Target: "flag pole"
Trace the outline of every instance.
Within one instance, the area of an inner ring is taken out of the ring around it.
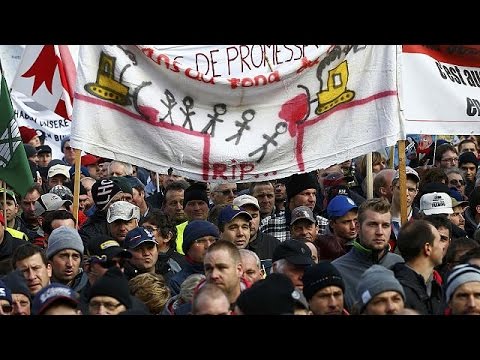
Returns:
[[[73,214],[77,222],[77,227],[78,225],[78,218],[79,202],[80,182],[80,178],[81,156],[81,149],[74,149],[75,153],[75,166],[74,187],[73,212]]]

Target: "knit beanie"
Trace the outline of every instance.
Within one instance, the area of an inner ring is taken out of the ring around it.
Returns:
[[[343,279],[339,271],[328,261],[321,261],[319,263],[307,268],[304,273],[303,278],[303,292],[305,296],[308,301],[314,296],[316,292],[326,287],[331,286],[336,286],[340,288],[345,292],[345,287]]]
[[[101,209],[110,201],[113,196],[122,190],[119,185],[111,180],[107,179],[101,179],[103,180],[98,180],[92,185],[91,192],[93,200],[97,208]]]
[[[12,295],[11,291],[1,279],[0,282],[0,300],[7,300],[12,306]]]
[[[52,231],[48,239],[48,244],[46,252],[47,258],[50,259],[58,252],[65,249],[72,249],[78,251],[82,256],[84,251],[84,247],[83,242],[77,230],[70,227],[64,226],[60,226]]]
[[[244,315],[272,315],[293,314],[296,300],[300,299],[300,292],[293,285],[290,279],[283,274],[275,273],[271,273],[266,279],[257,281],[249,288],[241,292],[237,300],[236,304]]]
[[[16,270],[9,273],[3,278],[3,280],[8,288],[10,288],[12,294],[22,294],[26,296],[31,300],[31,294],[29,289],[25,278],[20,270]]]
[[[319,185],[317,179],[310,173],[304,173],[302,174],[296,174],[292,175],[286,185],[287,198],[288,200],[294,197],[294,196],[307,189],[318,189]]]
[[[192,200],[197,200],[204,201],[208,206],[209,202],[208,197],[206,191],[206,187],[201,184],[192,184],[191,186],[187,188],[184,192],[184,196],[183,207],[185,208],[188,202]]]
[[[459,167],[463,164],[468,163],[472,163],[476,166],[478,166],[479,162],[477,158],[473,152],[465,152],[461,154],[460,153],[458,165]]]
[[[376,296],[381,293],[388,291],[395,291],[399,293],[405,302],[406,297],[402,286],[398,280],[394,277],[394,273],[390,270],[381,265],[375,264],[366,270],[362,275],[358,284],[356,296],[356,299],[360,307],[361,312],[369,302]]]
[[[127,279],[121,270],[117,267],[112,267],[107,270],[107,272],[92,285],[89,296],[88,301],[97,296],[107,296],[112,297],[116,299],[121,303],[127,307],[127,309],[132,307],[132,302],[130,297],[130,293]]]
[[[454,293],[457,288],[465,283],[470,282],[480,282],[480,268],[473,266],[469,264],[461,264],[454,267],[451,272],[447,279],[446,286],[446,302],[449,302]]]
[[[31,140],[36,136],[38,136],[38,135],[35,129],[25,126],[20,126],[19,129],[20,134],[23,143],[27,143]]]
[[[183,241],[182,248],[185,255],[193,244],[196,239],[207,236],[212,236],[218,239],[219,235],[219,231],[217,227],[213,224],[207,221],[203,220],[195,220],[189,223],[185,228],[183,236]]]

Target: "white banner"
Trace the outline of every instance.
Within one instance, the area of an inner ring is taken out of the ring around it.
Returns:
[[[336,45],[312,45],[174,46],[81,46],[79,57],[71,142],[73,146],[96,155],[121,160],[163,173],[171,166],[177,173],[191,179],[207,181],[258,181],[321,168],[394,144],[399,139],[400,127],[397,91],[397,46]]]
[[[405,133],[440,135],[471,134],[480,134],[480,45],[404,45],[402,57],[402,89],[401,96],[405,117]]]
[[[62,159],[64,155],[61,151],[61,140],[70,134],[71,126],[71,121],[63,118],[51,111],[45,108],[26,96],[13,90],[11,93],[11,98],[15,116],[18,124],[18,126],[27,126],[36,129],[42,130],[45,134],[45,145],[49,145],[52,149],[52,159]]]
[[[4,76],[6,80],[9,87],[10,88],[13,81],[15,77],[25,46],[26,45],[0,45],[0,57],[1,63],[3,70]]]

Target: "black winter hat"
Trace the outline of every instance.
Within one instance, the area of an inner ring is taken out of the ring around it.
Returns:
[[[197,200],[204,201],[208,206],[209,202],[205,186],[201,184],[193,184],[187,188],[184,193],[184,197],[183,206],[185,208],[188,202],[192,200]]]
[[[112,198],[116,194],[122,190],[120,186],[116,183],[111,180],[107,179],[103,179],[101,180],[97,180],[93,185],[91,189],[92,197],[95,204],[99,209],[103,208]]]
[[[322,261],[310,267],[305,270],[303,277],[303,292],[305,296],[308,301],[314,296],[316,292],[326,287],[331,286],[339,286],[345,293],[345,285],[341,275],[337,269],[328,261]]]
[[[477,158],[473,152],[465,152],[461,154],[460,153],[458,165],[459,167],[463,164],[468,163],[472,163],[476,166],[478,166],[479,163]]]
[[[128,281],[121,270],[117,267],[110,267],[105,274],[92,285],[88,301],[97,296],[108,296],[112,297],[116,299],[121,303],[126,306],[127,309],[132,307],[132,304],[129,290]]]
[[[294,196],[307,189],[318,189],[319,185],[317,180],[312,173],[304,173],[302,174],[295,174],[290,177],[286,184],[286,188],[287,196],[288,200],[294,197]]]
[[[295,303],[301,298],[300,291],[294,287],[290,279],[283,274],[275,273],[271,273],[266,279],[256,282],[248,289],[241,292],[237,300],[236,304],[244,315],[271,315],[294,314]]]

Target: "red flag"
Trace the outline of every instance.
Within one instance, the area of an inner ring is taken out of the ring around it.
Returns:
[[[30,97],[38,103],[53,111],[59,115],[67,119],[71,119],[76,73],[75,65],[67,45],[27,45],[25,50],[15,78],[12,84],[12,89],[22,93]]]

